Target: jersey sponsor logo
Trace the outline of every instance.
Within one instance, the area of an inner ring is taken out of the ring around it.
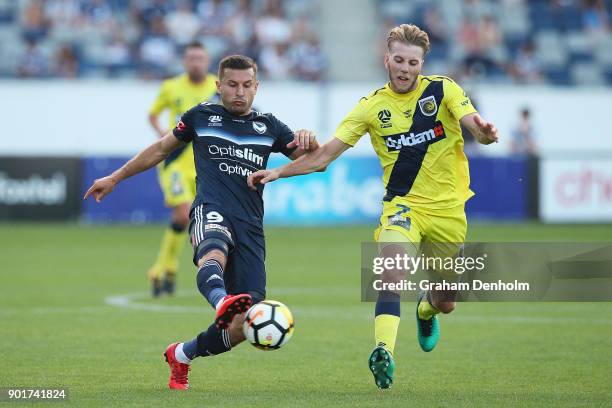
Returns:
[[[255,121],[254,120],[253,125],[254,130],[260,134],[263,134],[267,131],[267,127],[264,123]]]
[[[260,166],[263,166],[264,157],[256,153],[250,148],[237,148],[233,146],[224,146],[210,145],[208,149],[210,154],[217,156],[218,155],[222,157],[228,156],[247,160]]]
[[[213,115],[209,117],[208,120],[209,121],[208,126],[217,127],[221,127],[222,125],[222,117],[217,115]]]
[[[219,232],[225,235],[231,239],[232,237],[231,233],[228,228],[222,225],[214,223],[208,223],[204,224],[204,233],[213,232]]]
[[[219,170],[229,175],[235,174],[240,176],[247,177],[253,173],[253,171],[238,164],[230,164],[223,162],[218,165]]]
[[[385,144],[388,148],[388,151],[396,151],[405,146],[414,146],[424,144],[430,144],[446,138],[444,127],[440,121],[437,121],[434,127],[432,128],[416,134],[412,132],[408,134],[403,133],[385,136],[382,137],[385,139]]]
[[[383,128],[388,128],[392,126],[391,119],[391,113],[388,109],[384,109],[380,111],[379,111],[377,116],[378,116],[379,121],[381,122],[380,127]]]
[[[425,116],[432,116],[436,114],[438,109],[437,103],[435,97],[431,95],[418,101],[418,104],[421,111]]]

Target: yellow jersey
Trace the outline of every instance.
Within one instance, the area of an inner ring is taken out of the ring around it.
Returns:
[[[435,210],[452,208],[462,205],[474,194],[469,188],[469,167],[463,148],[464,144],[459,121],[462,117],[476,111],[467,95],[454,81],[446,76],[418,76],[416,90],[403,94],[395,93],[388,84],[362,98],[341,123],[334,136],[352,146],[366,133],[370,134],[371,142],[383,169],[383,181],[386,191],[383,201],[396,203],[418,208]]]
[[[162,84],[159,93],[157,97],[150,108],[150,114],[158,115],[165,110],[169,110],[168,125],[168,130],[173,129],[180,119],[181,115],[191,108],[203,102],[208,101],[217,93],[216,84],[217,77],[209,72],[203,82],[195,84],[191,81],[186,73],[165,80]],[[193,153],[191,143],[175,151],[166,159],[163,165],[165,167],[180,157],[186,161],[185,166],[194,166]]]

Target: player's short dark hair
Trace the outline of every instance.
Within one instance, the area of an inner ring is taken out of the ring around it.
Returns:
[[[222,80],[224,71],[226,68],[240,70],[244,70],[252,68],[254,70],[255,78],[257,75],[257,65],[253,59],[247,56],[241,55],[231,55],[223,58],[219,63],[218,76]]]
[[[206,50],[205,46],[199,41],[195,41],[195,40],[185,45],[184,50],[185,51],[186,51],[191,48],[198,48],[204,50]]]

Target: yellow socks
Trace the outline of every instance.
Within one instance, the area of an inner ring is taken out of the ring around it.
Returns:
[[[183,231],[179,232],[172,228],[168,228],[165,232],[162,240],[157,259],[155,263],[149,272],[149,278],[152,279],[156,278],[161,279],[163,274],[167,271],[173,272],[175,273],[178,269],[178,259],[184,246],[184,235]]]
[[[392,354],[393,354],[396,341],[398,328],[400,321],[400,317],[398,316],[387,314],[381,314],[375,317],[375,339],[377,345],[383,343],[385,348]]]

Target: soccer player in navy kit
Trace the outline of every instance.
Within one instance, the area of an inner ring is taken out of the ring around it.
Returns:
[[[96,180],[85,195],[85,199],[91,195],[98,201],[111,192],[118,182],[154,166],[166,158],[171,152],[189,142],[193,144],[196,169],[196,197],[191,209],[189,232],[194,253],[193,262],[198,266],[197,281],[198,289],[216,311],[215,322],[207,329],[190,341],[170,344],[164,353],[171,370],[169,387],[175,389],[189,389],[188,374],[190,364],[195,357],[221,354],[244,340],[242,329],[243,314],[251,305],[264,299],[266,286],[265,265],[265,246],[263,228],[263,185],[254,191],[247,186],[246,178],[255,171],[265,169],[270,153],[279,152],[293,159],[319,147],[313,133],[307,130],[293,131],[271,114],[262,114],[251,109],[258,85],[256,64],[248,57],[236,55],[224,58],[220,63],[217,85],[222,104],[202,103],[187,111],[173,130],[141,152],[109,176]]]

